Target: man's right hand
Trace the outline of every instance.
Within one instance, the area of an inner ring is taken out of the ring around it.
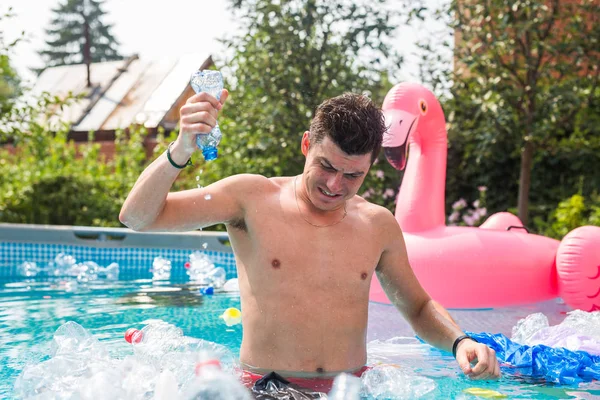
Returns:
[[[214,127],[217,121],[218,113],[222,108],[228,97],[228,91],[224,88],[220,97],[220,101],[213,96],[205,92],[198,93],[188,99],[185,105],[180,108],[180,132],[171,152],[174,159],[176,158],[183,162],[187,161],[197,148],[196,139],[196,134],[208,134]]]

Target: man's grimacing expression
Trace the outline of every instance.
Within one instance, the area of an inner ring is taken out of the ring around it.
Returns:
[[[330,211],[343,208],[345,201],[352,198],[358,191],[364,180],[371,165],[371,154],[349,155],[344,152],[326,135],[320,143],[311,143],[308,130],[302,137],[302,151],[306,158],[304,173],[304,190],[298,188],[298,195],[301,196],[317,209],[323,211]]]

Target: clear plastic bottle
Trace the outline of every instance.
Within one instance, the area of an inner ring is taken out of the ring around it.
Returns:
[[[155,257],[152,267],[150,271],[152,274],[152,281],[161,280],[169,280],[171,275],[172,265],[170,260],[160,257]]]
[[[206,92],[212,95],[219,101],[223,88],[223,79],[220,71],[208,70],[194,72],[190,79],[190,84],[196,93]],[[210,161],[216,159],[218,155],[217,147],[222,137],[218,122],[209,134],[198,134],[196,138],[197,146],[202,150],[203,156],[206,161]]]
[[[203,354],[196,366],[196,378],[183,388],[182,400],[251,400],[252,398],[249,390],[239,381],[232,375],[222,370],[219,360],[215,357],[211,357]]]
[[[133,345],[133,350],[135,357],[147,364],[151,364],[159,368],[163,365],[163,358],[175,352],[187,351],[186,340],[181,329],[173,325],[160,320],[153,320],[141,329],[129,328],[125,334],[125,340]]]
[[[328,400],[360,400],[361,381],[358,377],[345,373],[340,373],[334,380],[331,392],[328,395]]]

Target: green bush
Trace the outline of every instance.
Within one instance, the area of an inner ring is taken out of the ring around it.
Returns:
[[[600,195],[595,194],[586,199],[582,194],[576,194],[560,202],[555,210],[551,212],[547,220],[538,217],[534,222],[538,230],[546,236],[561,239],[572,230],[583,225],[589,225],[600,226]]]
[[[0,120],[0,140],[13,143],[0,148],[0,222],[98,226],[119,226],[118,213],[129,191],[145,167],[149,164],[143,144],[147,134],[146,129],[133,127],[125,131],[117,131],[115,157],[107,161],[100,151],[100,144],[94,143],[92,133],[87,142],[77,146],[67,139],[69,129],[66,124],[54,122],[53,112],[73,99],[61,100],[44,94],[37,103],[15,107],[11,113],[2,114]],[[156,151],[164,150],[164,140],[161,133]],[[14,124],[15,119],[26,122],[19,125]],[[9,150],[14,146],[14,151]]]

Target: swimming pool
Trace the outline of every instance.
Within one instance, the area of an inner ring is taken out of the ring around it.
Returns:
[[[232,294],[200,295],[195,287],[187,283],[183,264],[190,251],[203,247],[204,238],[192,237],[195,248],[179,236],[169,248],[154,248],[147,236],[141,236],[146,247],[138,247],[130,240],[120,247],[82,243],[67,244],[65,238],[49,243],[11,241],[4,234],[0,239],[0,365],[4,366],[0,373],[0,398],[13,398],[13,383],[25,366],[38,364],[48,358],[50,342],[57,328],[68,321],[77,322],[101,341],[113,359],[122,359],[132,354],[131,346],[123,340],[123,332],[130,327],[141,327],[146,321],[159,319],[180,327],[185,335],[222,344],[238,354],[242,333],[240,325],[227,327],[219,317],[227,307],[239,307],[239,296]],[[417,341],[409,327],[390,305],[371,303],[369,307],[369,361],[400,364],[410,377],[421,376],[434,388],[423,399],[477,398],[463,391],[472,387],[492,389],[514,398],[599,398],[600,384],[594,382],[572,387],[550,385],[505,373],[501,381],[490,383],[473,382],[462,376],[453,358]],[[92,260],[103,266],[117,260],[121,268],[120,280],[112,282],[101,281],[77,284],[66,279],[24,279],[16,276],[16,263],[22,260],[48,262],[60,251],[70,252],[81,261]],[[535,312],[544,312],[553,324],[560,322],[568,308],[559,302],[553,301],[534,305],[490,310],[455,310],[451,313],[464,329],[476,332],[500,332],[510,336],[511,330],[518,320]],[[173,260],[173,278],[167,282],[152,282],[149,269],[155,256],[162,256]],[[206,249],[219,265],[226,269],[229,277],[236,276],[231,254],[218,247],[222,239],[208,235],[210,244]],[[13,239],[20,238],[19,234],[12,234]],[[31,238],[30,234],[22,234],[23,238]]]

